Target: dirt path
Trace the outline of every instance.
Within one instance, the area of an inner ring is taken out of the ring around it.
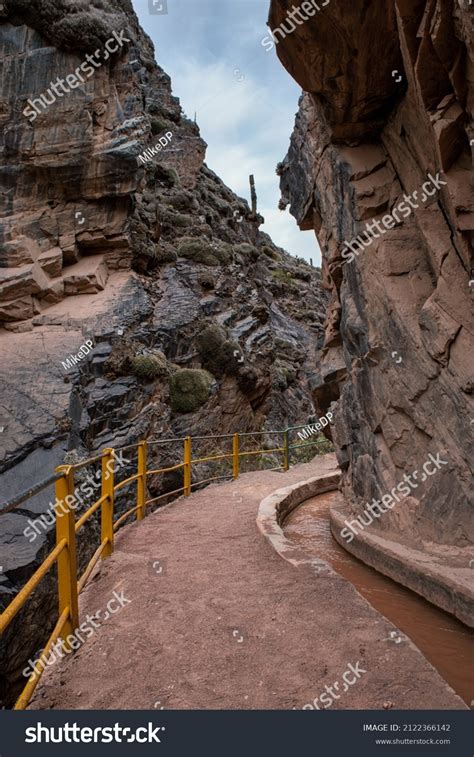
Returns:
[[[393,626],[368,605],[351,584],[339,576],[318,573],[306,566],[297,569],[277,555],[257,530],[255,520],[259,500],[276,489],[335,468],[335,458],[330,455],[284,473],[262,472],[243,474],[237,482],[211,486],[119,531],[114,555],[106,561],[81,597],[81,618],[104,609],[116,590],[132,601],[108,619],[78,651],[47,669],[32,708],[125,709],[227,708],[232,709],[302,708],[333,686],[334,697],[327,696],[334,708],[381,708],[388,701],[396,708],[420,708],[461,709],[466,707],[413,645],[401,648],[388,639]],[[342,675],[353,666],[360,675],[350,687],[342,682]]]

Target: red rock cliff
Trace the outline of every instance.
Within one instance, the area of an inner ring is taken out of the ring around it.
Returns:
[[[407,474],[420,469],[431,453],[440,454],[445,464],[382,517],[374,517],[371,526],[348,546],[363,558],[465,619],[472,618],[468,587],[473,528],[472,514],[473,332],[472,250],[474,219],[472,156],[474,143],[474,7],[465,0],[357,0],[328,3],[306,21],[288,18],[291,0],[272,0],[269,21],[281,62],[304,90],[288,154],[281,167],[283,204],[288,205],[302,229],[314,229],[323,252],[323,281],[331,296],[321,354],[323,373],[314,392],[321,412],[338,401],[333,435],[343,473],[343,489],[351,506],[343,517],[359,515],[374,496],[378,501]],[[333,531],[339,539],[341,520],[334,519]],[[364,244],[346,245],[362,233]],[[427,185],[423,186],[431,174],[438,188]],[[429,576],[436,578],[437,588],[429,587]],[[365,544],[369,534],[380,543]]]

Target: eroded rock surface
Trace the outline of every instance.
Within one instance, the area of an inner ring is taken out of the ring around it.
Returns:
[[[474,181],[472,162],[474,139],[474,10],[466,0],[390,0],[379,4],[356,0],[350,4],[331,2],[277,43],[279,59],[304,90],[289,151],[281,169],[282,198],[304,230],[314,228],[323,252],[323,283],[330,294],[321,359],[322,374],[313,390],[321,414],[337,398],[337,408],[333,434],[343,475],[342,488],[352,507],[345,514],[350,518],[360,514],[374,497],[379,502],[405,475],[421,469],[432,452],[448,463],[412,489],[408,498],[375,518],[370,527],[388,538],[435,557],[438,566],[464,571],[462,584],[466,584],[472,560],[473,518],[472,479],[474,405],[473,391],[473,280]],[[275,31],[292,8],[289,0],[272,0],[269,25]],[[364,244],[347,245],[377,220],[369,237],[363,234]]]

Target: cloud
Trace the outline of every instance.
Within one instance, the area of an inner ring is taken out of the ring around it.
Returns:
[[[223,137],[232,133],[250,121],[258,95],[244,79],[241,83],[239,69],[232,70],[225,62],[202,63],[194,58],[177,62],[172,79],[174,92],[179,98],[184,109],[191,118],[197,111],[197,120],[203,132],[221,142]]]
[[[315,234],[300,232],[294,220],[288,213],[279,211],[279,180],[275,172],[276,165],[286,155],[293,126],[300,90],[276,58],[275,51],[266,52],[259,42],[266,33],[266,9],[261,2],[223,3],[219,0],[196,1],[168,0],[169,14],[165,16],[149,16],[142,0],[135,0],[134,6],[142,24],[155,43],[158,62],[172,78],[173,94],[179,97],[184,111],[193,120],[195,112],[202,136],[208,145],[206,162],[235,193],[249,199],[249,173],[255,176],[259,211],[266,219],[264,230],[281,246],[294,255],[312,259],[319,265],[320,256]]]

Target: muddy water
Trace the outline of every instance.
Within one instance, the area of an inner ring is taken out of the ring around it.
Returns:
[[[332,566],[335,571],[349,580],[371,605],[393,623],[404,635],[408,636],[455,691],[468,704],[474,706],[474,636],[468,627],[411,591],[379,573],[348,553],[333,539],[329,524],[329,509],[333,495],[329,493],[308,500],[293,511],[283,525],[285,536],[312,557],[322,558]],[[388,643],[402,643],[398,634],[391,639],[388,635]]]

